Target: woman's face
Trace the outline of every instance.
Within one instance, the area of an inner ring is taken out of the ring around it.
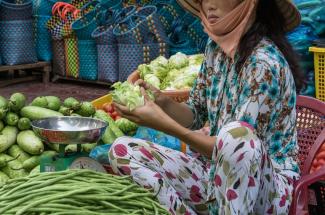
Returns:
[[[220,18],[224,16],[238,6],[243,0],[202,0],[201,3],[202,3],[202,7],[204,14],[206,14],[208,20],[210,24],[212,24],[216,22],[218,18]]]

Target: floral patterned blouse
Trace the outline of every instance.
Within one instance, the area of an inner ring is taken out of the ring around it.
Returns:
[[[211,40],[208,43],[205,55],[205,60],[191,93],[188,103],[194,114],[195,118],[191,129],[201,129],[208,120],[211,129],[210,136],[216,136],[222,126],[233,121],[245,121],[251,124],[255,129],[256,134],[264,144],[272,161],[274,167],[279,170],[284,174],[292,177],[293,172],[299,173],[299,168],[296,161],[296,157],[298,150],[296,128],[296,90],[294,80],[288,64],[281,52],[271,40],[265,38],[256,47],[239,72],[235,71],[236,62],[233,62],[231,58],[227,57],[216,43]]]

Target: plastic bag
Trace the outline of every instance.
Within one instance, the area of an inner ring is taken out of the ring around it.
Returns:
[[[111,144],[104,144],[106,145],[101,145],[97,146],[93,149],[91,151],[89,155],[89,157],[94,159],[100,163],[103,164],[109,164],[108,152],[111,147]]]
[[[167,147],[176,150],[181,151],[181,141],[177,138],[166,134],[157,130],[145,127],[139,127],[136,134],[133,137],[149,141],[165,147]]]

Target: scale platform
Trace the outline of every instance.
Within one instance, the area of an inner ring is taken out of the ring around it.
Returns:
[[[107,127],[107,123],[101,120],[85,117],[66,116],[64,117],[52,117],[39,120],[34,120],[32,123],[33,130],[44,142],[52,144],[59,144],[59,153],[53,156],[45,155],[41,155],[40,170],[42,172],[49,172],[62,171],[68,169],[91,169],[95,171],[106,172],[102,165],[95,160],[88,157],[88,154],[81,152],[81,144],[94,143],[98,142]],[[65,153],[65,147],[70,144],[77,144],[77,151],[72,153]]]

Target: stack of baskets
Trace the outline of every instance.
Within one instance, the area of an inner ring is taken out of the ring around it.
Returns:
[[[37,62],[37,58],[36,53],[34,46],[33,22],[32,17],[32,0],[2,0],[0,3],[0,54],[2,58],[3,64],[8,65],[15,65],[20,64],[33,63]]]
[[[135,71],[139,64],[148,63],[161,55],[167,57],[169,56],[168,43],[167,45],[168,38],[162,23],[159,19],[157,12],[157,8],[154,6],[146,6],[141,8],[136,12],[120,22],[114,27],[113,32],[117,39],[118,43],[119,72],[119,81],[125,81],[132,72]]]

